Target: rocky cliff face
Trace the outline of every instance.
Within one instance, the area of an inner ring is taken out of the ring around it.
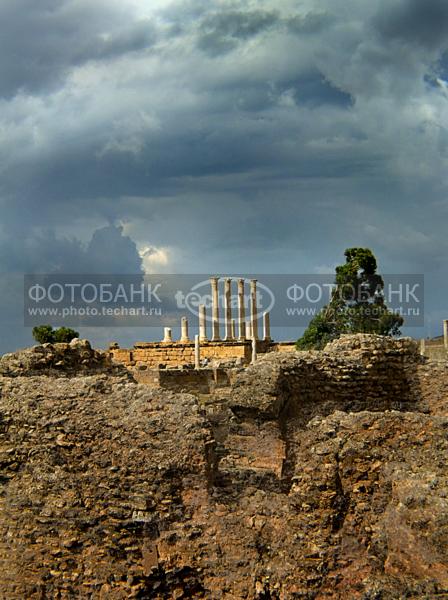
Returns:
[[[19,356],[7,357],[8,367],[0,360],[1,420],[0,456],[2,493],[0,499],[0,596],[6,598],[123,598],[292,599],[357,598],[362,599],[441,598],[448,593],[448,474],[446,463],[448,440],[448,366],[421,362],[411,342],[389,342],[370,336],[355,336],[328,347],[326,352],[266,357],[242,373],[230,391],[215,396],[204,409],[193,395],[155,391],[131,381],[126,373],[106,365],[94,372],[88,362],[78,369],[74,360],[66,370],[47,363],[37,371]]]

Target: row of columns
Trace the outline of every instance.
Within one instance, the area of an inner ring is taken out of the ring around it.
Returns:
[[[238,341],[244,341],[247,339],[259,339],[257,312],[257,279],[250,280],[250,320],[246,325],[245,304],[245,279],[238,279]],[[224,280],[224,291],[225,341],[236,340],[235,322],[232,318],[232,307],[231,305],[232,293],[231,287],[232,281],[231,277]],[[218,277],[212,277],[210,280],[211,286],[212,308],[212,341],[220,341],[219,316],[219,306]],[[205,328],[206,319],[204,306],[199,306],[199,313],[200,335],[204,342],[207,338]],[[264,340],[270,340],[270,329],[269,314],[265,312],[263,317],[264,325]]]
[[[249,320],[247,323],[243,323],[244,329],[243,337],[236,337],[236,323],[235,319],[231,319],[230,326],[230,337],[226,337],[225,341],[244,341],[253,339],[257,340],[252,333],[252,324]],[[206,319],[205,306],[201,305],[199,315],[199,332],[198,337],[201,342],[205,342],[209,341],[207,336]],[[181,337],[179,341],[182,343],[186,343],[190,342],[189,333],[188,320],[186,317],[182,317],[181,322]],[[270,332],[270,320],[269,313],[265,312],[263,315],[263,339],[266,341],[271,341]],[[172,329],[169,327],[165,327],[163,342],[173,342]],[[211,341],[221,341],[217,339]]]
[[[257,309],[257,279],[250,280],[250,320],[246,322],[245,305],[245,279],[238,279],[238,321],[232,318],[232,279],[227,277],[224,281],[224,324],[225,334],[224,341],[242,341],[259,339]],[[211,341],[220,341],[219,304],[218,277],[211,277],[212,314]],[[199,342],[208,342],[206,307],[202,303],[199,307]],[[271,342],[270,327],[270,315],[266,311],[263,315],[263,339]],[[181,318],[181,342],[189,342],[188,321],[186,317]],[[164,342],[172,342],[171,328],[165,328]],[[238,338],[236,334],[236,321],[238,325]]]

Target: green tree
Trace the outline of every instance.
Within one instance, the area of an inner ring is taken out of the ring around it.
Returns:
[[[54,331],[54,342],[62,342],[69,343],[73,339],[79,337],[79,333],[71,328],[61,327]]]
[[[51,343],[54,341],[53,338],[54,333],[51,325],[40,325],[42,326],[37,326],[33,328],[32,333],[33,337],[38,343],[42,344],[47,343]]]
[[[403,318],[389,310],[385,304],[383,292],[384,282],[382,278],[377,272],[377,263],[375,257],[369,248],[350,248],[345,251],[346,263],[336,267],[335,287],[329,304],[311,320],[304,334],[297,342],[297,349],[321,349],[330,341],[345,333],[374,333],[382,335],[400,335],[400,327],[403,323]]]
[[[32,333],[34,338],[39,344],[61,342],[69,343],[73,339],[79,337],[79,333],[74,330],[70,328],[65,327],[61,327],[57,329],[53,329],[52,325],[41,325],[33,328]]]

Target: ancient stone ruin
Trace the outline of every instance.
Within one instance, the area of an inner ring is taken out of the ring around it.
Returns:
[[[232,317],[232,278],[224,278],[224,319],[220,318],[218,289],[219,277],[212,277],[210,281],[212,302],[209,331],[207,327],[206,307],[202,304],[198,306],[199,330],[194,341],[189,338],[189,323],[186,317],[181,318],[181,338],[173,341],[172,328],[164,327],[164,338],[159,342],[137,342],[132,349],[121,349],[115,341],[109,348],[110,355],[114,362],[126,366],[139,382],[167,389],[208,392],[216,387],[229,384],[233,376],[232,367],[237,368],[255,362],[257,356],[272,352],[289,352],[295,350],[295,342],[274,342],[271,337],[269,312],[263,313],[263,334],[259,336],[259,321],[257,303],[257,279],[250,280],[250,318],[246,322],[245,295],[245,279],[237,279],[238,319]],[[220,322],[223,321],[224,337],[221,337]]]
[[[33,348],[0,358],[0,455],[2,493],[0,497],[0,596],[12,600],[51,598],[155,599],[188,598],[221,599],[366,598],[443,598],[448,592],[448,476],[445,463],[448,449],[448,362],[431,362],[420,355],[418,344],[409,339],[395,340],[378,336],[344,336],[319,352],[264,353],[255,363],[235,371],[229,384],[217,387],[206,396],[169,391],[136,382],[129,369],[112,363],[108,354],[92,350],[85,342]]]
[[[431,340],[427,339],[421,339],[420,344],[420,350],[421,354],[427,357],[432,360],[448,360],[448,320],[443,320],[443,337],[436,338]]]

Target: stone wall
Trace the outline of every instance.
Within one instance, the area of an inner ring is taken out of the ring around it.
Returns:
[[[146,366],[149,368],[156,368],[162,365],[170,368],[194,364],[194,343],[186,343],[174,342],[170,343],[158,342],[153,343],[136,343],[133,349],[111,349],[110,352],[114,361],[121,363],[127,366]],[[210,342],[201,344],[201,360],[206,359],[212,360],[215,359],[226,360],[239,358],[245,363],[250,362],[251,352],[251,347],[250,342],[241,343],[237,342]]]
[[[296,342],[294,341],[291,341],[287,342],[278,342],[273,344],[272,347],[272,351],[277,352],[285,353],[286,352],[295,352],[296,350]]]
[[[204,394],[210,394],[223,387],[228,387],[234,379],[239,370],[234,368],[201,368],[200,370],[188,369],[132,369],[133,378],[138,382],[158,388],[180,392],[190,392]]]
[[[194,364],[194,343],[168,342],[137,342],[132,349],[111,348],[110,354],[114,361],[131,367],[145,366],[150,369],[162,366],[170,368]],[[252,351],[251,340],[243,342],[210,342],[200,343],[201,360],[219,360],[223,361],[240,359],[242,363],[247,364],[251,362]],[[259,340],[257,344],[257,352],[262,354],[269,352],[289,352],[295,349],[295,342],[278,343]]]
[[[318,404],[322,415],[338,409],[347,411],[401,409],[404,403],[411,401],[417,392],[414,377],[417,365],[423,361],[417,343],[409,338],[398,340],[381,336],[359,334],[343,336],[330,344],[322,352],[312,351],[292,352],[282,355],[272,353],[261,357],[258,361],[239,374],[232,388],[230,404],[233,410],[241,414],[248,411],[256,404],[258,413],[263,412],[270,418],[277,418],[281,412],[286,411],[292,416],[298,416],[305,421]]]
[[[431,360],[438,361],[444,361],[448,359],[448,350],[443,343],[433,343],[430,341],[425,341],[424,356]]]

